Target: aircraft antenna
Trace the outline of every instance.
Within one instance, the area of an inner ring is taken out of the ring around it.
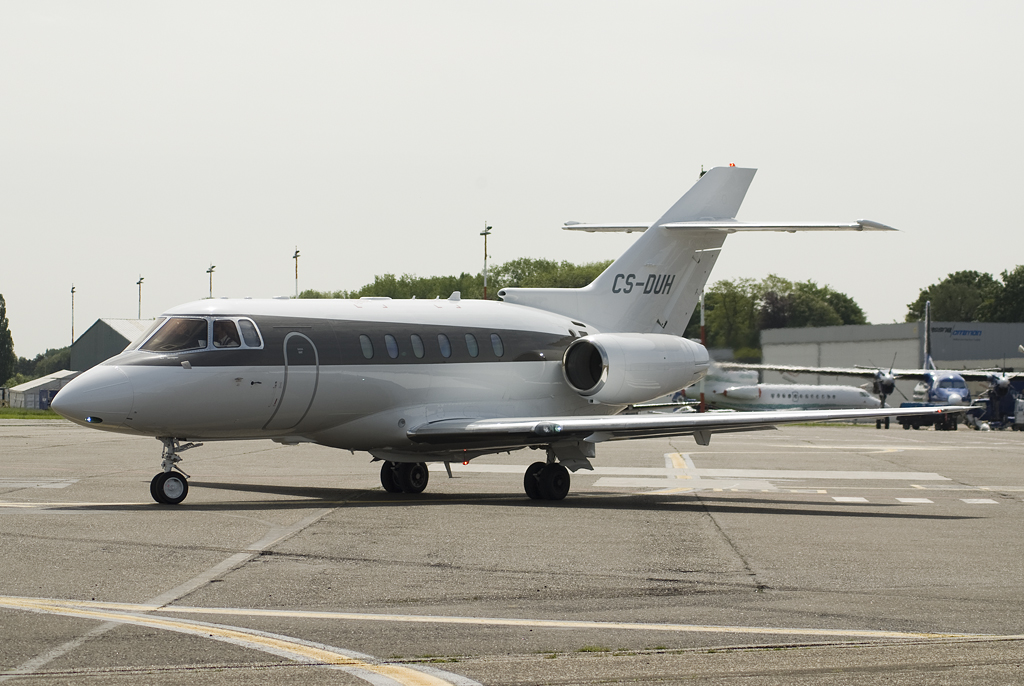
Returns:
[[[484,225],[484,231],[479,234],[484,237],[484,268],[483,272],[484,278],[483,297],[486,301],[487,298],[487,281],[488,275],[487,262],[488,258],[487,249],[487,239],[492,230],[492,227],[487,225],[486,219]]]
[[[141,319],[141,310],[142,288],[142,284],[145,278],[140,275],[138,280],[136,283],[139,287],[138,313],[137,319]]]
[[[295,261],[295,296],[297,299],[299,295],[298,282],[298,260],[300,253],[296,245],[296,248],[293,257]]]
[[[74,284],[72,284],[71,291],[71,343],[74,344],[74,297],[76,290]]]

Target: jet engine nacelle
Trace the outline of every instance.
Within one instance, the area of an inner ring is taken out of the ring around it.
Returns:
[[[580,338],[569,345],[563,357],[563,374],[568,384],[581,395],[596,402],[615,405],[645,402],[676,391],[699,380],[706,373],[710,363],[707,350],[701,345],[680,337],[664,334],[602,333]]]

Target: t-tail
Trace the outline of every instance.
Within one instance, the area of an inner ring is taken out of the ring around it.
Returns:
[[[643,232],[637,241],[588,286],[576,289],[544,289],[504,288],[498,294],[506,302],[539,308],[576,319],[604,332],[683,334],[728,234],[743,231],[894,230],[887,226],[866,220],[849,223],[742,223],[734,219],[757,169],[730,166],[712,168],[654,223],[598,224],[566,223],[564,229],[593,232]]]

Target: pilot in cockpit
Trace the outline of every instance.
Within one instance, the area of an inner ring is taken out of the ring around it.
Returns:
[[[241,345],[236,326],[234,322],[230,320],[216,320],[213,325],[213,339],[215,347],[222,348],[238,347]]]

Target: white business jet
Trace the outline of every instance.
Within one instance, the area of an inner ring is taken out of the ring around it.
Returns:
[[[590,285],[579,289],[503,289],[502,302],[474,300],[396,300],[376,298],[353,300],[226,299],[196,301],[171,309],[125,351],[79,376],[58,393],[51,408],[74,422],[97,429],[156,437],[163,443],[162,469],[151,482],[151,494],[158,503],[177,504],[188,494],[187,475],[178,468],[181,453],[207,439],[271,439],[284,444],[307,442],[368,453],[382,462],[381,483],[388,492],[420,493],[428,483],[427,462],[464,462],[482,455],[530,447],[543,450],[547,457],[527,467],[523,484],[530,499],[560,500],[569,493],[569,471],[592,467],[596,444],[611,440],[693,434],[698,444],[707,445],[712,433],[765,429],[781,423],[935,413],[945,409],[760,412],[733,414],[619,415],[629,405],[657,398],[697,381],[710,366],[706,348],[681,336],[727,235],[739,231],[892,230],[874,222],[811,224],[748,224],[734,219],[756,170],[722,166],[710,171],[653,224],[600,225],[566,224],[572,230],[643,232],[636,242]]]

